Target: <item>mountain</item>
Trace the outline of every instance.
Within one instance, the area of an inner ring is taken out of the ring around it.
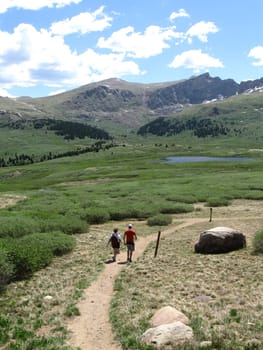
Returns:
[[[232,137],[246,140],[251,139],[261,144],[263,139],[263,91],[255,91],[253,87],[251,94],[251,89],[246,93],[235,95],[223,100],[212,101],[212,102],[193,105],[189,108],[185,108],[181,111],[172,115],[164,117],[159,117],[152,121],[143,125],[137,130],[138,135],[144,136],[148,135],[167,136],[195,136],[199,138],[222,136]]]
[[[246,92],[250,93],[263,89],[263,78],[252,81],[237,83],[231,79],[222,80],[218,77],[212,77],[208,73],[182,80],[170,82],[146,84],[134,83],[114,78],[90,84],[53,96],[38,98],[21,97],[16,99],[0,98],[0,121],[7,121],[46,119],[55,119],[86,124],[112,132],[120,132],[137,129],[157,118],[172,115],[190,106],[203,103],[208,101],[223,100],[235,95],[242,94]]]

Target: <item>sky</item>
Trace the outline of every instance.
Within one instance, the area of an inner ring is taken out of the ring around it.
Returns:
[[[0,96],[16,97],[23,96],[39,97],[53,95],[91,83],[114,77],[132,82],[145,83],[155,83],[187,79],[207,72],[213,77],[224,79],[233,79],[238,82],[263,78],[263,0],[44,0],[0,0]]]

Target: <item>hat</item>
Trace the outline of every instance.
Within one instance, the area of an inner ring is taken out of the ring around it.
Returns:
[[[132,224],[130,224],[129,223],[128,228],[132,228]]]

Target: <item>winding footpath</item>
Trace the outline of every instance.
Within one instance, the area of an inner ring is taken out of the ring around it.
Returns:
[[[114,334],[109,317],[110,304],[114,294],[113,288],[115,279],[122,269],[125,268],[126,256],[126,252],[122,252],[118,257],[117,263],[106,264],[105,268],[100,274],[98,278],[90,287],[86,289],[83,298],[77,305],[81,314],[69,322],[67,326],[71,336],[69,342],[70,346],[78,347],[82,350],[122,350],[121,346],[114,338]],[[181,229],[198,223],[207,222],[207,218],[195,218],[193,219],[186,219],[185,222],[174,226],[162,232],[162,237],[169,235]],[[136,250],[134,256],[134,260],[140,256],[151,241],[156,240],[156,234],[153,234],[146,237],[139,238],[136,243]]]

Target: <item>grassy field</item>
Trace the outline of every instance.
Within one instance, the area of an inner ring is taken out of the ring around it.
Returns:
[[[109,253],[105,247],[109,232],[117,221],[120,228],[131,219],[138,220],[138,231],[145,236],[161,227],[149,227],[146,222],[148,218],[163,213],[172,216],[175,223],[191,216],[208,217],[209,206],[215,207],[214,214],[219,220],[215,225],[234,226],[243,230],[248,238],[248,249],[222,256],[202,256],[193,254],[193,244],[204,227],[198,226],[184,230],[173,237],[162,240],[160,254],[153,264],[151,246],[140,260],[130,267],[128,275],[122,274],[116,283],[116,299],[120,304],[113,303],[111,311],[113,322],[118,325],[119,335],[125,349],[139,349],[138,338],[145,328],[152,312],[165,304],[175,306],[188,315],[198,340],[211,340],[215,349],[260,349],[256,343],[262,341],[262,305],[262,258],[251,255],[251,240],[256,230],[262,229],[261,211],[263,196],[262,174],[263,164],[260,145],[247,144],[248,140],[240,140],[233,143],[226,139],[193,140],[190,144],[181,139],[152,138],[140,139],[135,137],[131,140],[119,140],[119,146],[113,149],[16,167],[0,168],[0,196],[4,201],[21,199],[16,205],[0,209],[0,222],[19,220],[31,222],[33,226],[46,222],[51,225],[76,219],[83,220],[90,225],[88,233],[76,234],[77,247],[72,253],[56,258],[49,267],[34,274],[32,278],[11,283],[0,295],[0,350],[59,349],[70,349],[66,345],[67,332],[65,328],[65,319],[79,312],[76,303],[83,291],[100,272]],[[254,157],[254,161],[168,164],[163,159],[175,155],[242,156]],[[125,320],[128,330],[124,331],[117,319]],[[131,294],[130,303],[126,303],[125,293]],[[206,302],[199,301],[203,296]],[[53,299],[44,298],[51,295]],[[133,314],[133,322],[129,321]]]
[[[68,151],[76,150],[80,147],[84,147],[90,145],[93,141],[86,138],[87,139],[66,140],[62,137],[57,135],[53,132],[49,130],[43,129],[34,129],[31,127],[26,127],[23,129],[17,129],[1,128],[0,126],[0,157],[7,158],[10,156],[12,157],[16,154],[23,154],[39,156],[47,155],[51,152],[56,154],[59,153],[64,153]]]
[[[213,213],[213,221],[209,223],[209,209],[200,203],[196,204],[194,212],[173,215],[174,235],[161,239],[157,257],[153,258],[155,243],[150,244],[144,255],[133,264],[126,267],[115,283],[115,294],[111,308],[111,318],[124,349],[144,349],[139,342],[139,338],[148,326],[149,319],[156,309],[169,304],[184,312],[190,319],[197,342],[207,340],[214,345],[207,349],[259,349],[262,344],[263,317],[262,294],[263,283],[262,276],[263,261],[261,256],[252,255],[252,239],[255,232],[263,227],[262,201],[239,200],[233,202],[231,206],[214,208]],[[69,317],[80,314],[76,305],[84,290],[104,267],[104,263],[111,255],[111,249],[105,246],[113,226],[117,225],[122,232],[128,221],[119,221],[96,225],[92,225],[89,232],[77,235],[77,248],[71,253],[55,259],[49,267],[38,272],[30,279],[13,283],[1,294],[0,301],[1,315],[0,319],[1,325],[0,349],[61,349],[68,350],[72,348],[65,346],[68,334],[65,325]],[[215,226],[229,226],[242,230],[247,238],[247,249],[222,255],[198,255],[194,253],[193,247],[203,229]],[[198,224],[176,232],[176,225],[190,217],[208,218],[206,224]],[[145,221],[136,221],[137,232],[142,236],[155,232],[163,227],[148,227]],[[199,349],[193,346],[186,349]]]
[[[231,206],[214,210],[214,219],[204,224],[200,224],[177,231],[168,237],[161,240],[157,258],[153,258],[155,242],[150,245],[143,256],[136,263],[123,271],[115,283],[115,296],[111,308],[111,316],[114,326],[122,342],[124,349],[150,349],[141,345],[139,339],[143,332],[150,327],[149,322],[150,317],[160,308],[168,305],[174,307],[187,315],[190,320],[190,326],[194,329],[195,340],[194,344],[178,347],[178,349],[200,349],[199,344],[205,341],[209,343],[201,349],[261,349],[263,344],[263,280],[262,276],[263,262],[262,256],[252,255],[252,240],[255,232],[262,229],[263,219],[261,210],[263,202],[235,201]],[[202,255],[194,253],[194,244],[198,241],[199,235],[202,231],[216,226],[225,226],[238,229],[246,235],[247,241],[247,248],[239,251],[221,255]],[[203,217],[209,213],[205,207],[198,206],[194,216]],[[181,221],[188,216],[193,217],[192,213],[180,217]],[[174,349],[169,345],[163,349]]]

